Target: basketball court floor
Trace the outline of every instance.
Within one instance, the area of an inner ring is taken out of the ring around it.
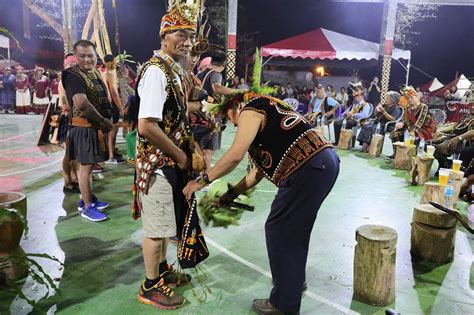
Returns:
[[[409,186],[407,172],[394,170],[389,160],[383,158],[373,159],[355,151],[339,151],[341,162],[341,172],[335,187],[320,210],[312,235],[306,274],[308,288],[303,297],[301,314],[384,314],[385,308],[392,308],[403,314],[474,314],[474,268],[473,259],[474,237],[458,227],[454,262],[444,265],[412,264],[410,253],[410,226],[413,208],[419,201],[422,188]],[[141,253],[142,230],[140,222],[131,220],[130,211],[133,170],[129,165],[105,166],[104,179],[94,180],[94,191],[100,199],[112,203],[106,212],[110,219],[99,224],[82,219],[77,210],[78,195],[63,195],[60,168],[63,149],[54,145],[35,147],[41,117],[36,116],[0,114],[0,191],[25,191],[28,199],[29,236],[20,243],[26,252],[47,253],[58,258],[64,265],[41,259],[37,260],[57,283],[60,292],[50,292],[51,296],[40,303],[41,307],[53,314],[155,314],[158,310],[137,302],[137,292],[144,275]],[[192,285],[176,289],[188,299],[185,307],[166,314],[254,314],[251,305],[253,298],[267,298],[272,287],[271,277],[265,244],[264,223],[277,188],[265,180],[258,187],[253,196],[255,211],[244,214],[239,226],[224,228],[203,227],[211,256],[202,264],[199,272],[190,271],[193,277]],[[368,224],[379,224],[394,228],[398,234],[396,265],[396,302],[388,307],[375,307],[353,300],[353,262],[356,228]],[[0,292],[0,313],[25,314],[31,309],[23,301]],[[23,291],[27,297],[36,298],[44,293],[44,287],[27,278]],[[223,135],[223,149],[228,148],[236,131],[230,125]],[[245,161],[227,179],[234,183],[243,176],[246,166]],[[175,262],[176,247],[169,245],[168,262]],[[459,208],[465,214],[467,205],[461,202]],[[221,150],[216,157],[223,155]]]

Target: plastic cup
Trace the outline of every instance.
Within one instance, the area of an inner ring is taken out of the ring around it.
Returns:
[[[462,160],[453,160],[452,168],[454,172],[459,172],[462,164]]]
[[[450,172],[450,170],[448,169],[440,169],[439,172],[439,184],[442,186],[446,186],[448,183]]]
[[[428,145],[427,148],[427,157],[432,158],[434,157],[435,147],[431,145]]]

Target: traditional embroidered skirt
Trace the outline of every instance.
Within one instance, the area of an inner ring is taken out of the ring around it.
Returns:
[[[16,108],[15,110],[17,114],[25,114],[32,111],[31,103],[31,99],[30,90],[23,91],[25,92],[16,91]]]

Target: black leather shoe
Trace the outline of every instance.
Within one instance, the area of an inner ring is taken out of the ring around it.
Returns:
[[[273,315],[285,315],[285,313],[272,306],[269,301],[269,299],[255,299],[253,302],[252,307],[258,314]]]

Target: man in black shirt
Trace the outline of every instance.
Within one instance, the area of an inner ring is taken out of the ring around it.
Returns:
[[[62,78],[68,102],[71,106],[70,116],[71,120],[66,142],[66,155],[71,160],[77,160],[79,167],[79,185],[82,198],[79,203],[78,210],[82,212],[81,216],[95,222],[107,219],[106,215],[99,211],[108,207],[108,203],[99,201],[92,193],[92,171],[93,165],[103,161],[100,138],[102,134],[110,130],[112,126],[108,119],[111,114],[111,106],[108,99],[106,87],[101,79],[100,74],[95,68],[97,63],[97,56],[94,43],[86,40],[80,40],[74,46],[74,54],[78,64],[63,71]]]
[[[203,149],[206,162],[209,168],[211,166],[212,158],[214,151],[220,148],[220,142],[222,122],[222,117],[218,116],[216,117],[209,117],[205,120],[201,119],[194,120],[193,132],[202,149]],[[230,95],[240,91],[236,89],[226,87],[222,85],[223,79],[222,72],[224,71],[226,62],[226,57],[225,53],[221,51],[216,51],[212,57],[211,63],[211,67],[200,73],[198,76],[202,83],[203,89],[207,91],[212,100],[222,95]],[[202,118],[206,116],[201,113],[195,115]]]

